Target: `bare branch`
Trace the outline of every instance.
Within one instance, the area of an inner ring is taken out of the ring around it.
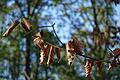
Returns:
[[[17,5],[20,11],[22,17],[25,17],[24,13],[19,2],[17,1],[19,0],[15,0],[15,2]]]
[[[56,37],[60,43],[64,46],[65,46],[63,42],[62,44],[62,42],[59,38],[54,28],[55,23],[52,25],[53,31],[54,32]]]
[[[31,14],[31,16],[33,16],[35,12],[35,9],[38,7],[40,0],[37,0],[35,5]]]
[[[97,15],[96,10],[95,4],[95,0],[91,0],[93,10],[94,18],[95,27],[98,27]]]
[[[56,37],[60,43],[64,46],[64,42],[63,44],[62,42],[59,38],[54,28],[55,23],[50,26],[42,26],[35,28],[27,33],[25,36],[26,36],[37,30],[39,28],[52,27],[53,29],[53,31]]]
[[[29,17],[30,14],[30,1],[29,0],[25,0],[27,1],[27,13]]]
[[[34,29],[27,33],[25,36],[30,34],[31,33],[35,31],[39,28],[52,27],[53,29],[53,31],[55,35],[58,40],[62,45],[65,49],[65,47],[64,43],[62,43],[62,42],[59,38],[54,28],[55,23],[50,26],[41,26]],[[111,61],[107,60],[102,60],[104,59],[95,58],[90,56],[82,55],[84,54],[80,55],[82,54],[78,55],[83,57],[86,58],[97,61],[99,60],[99,61],[107,63],[111,63]],[[109,47],[108,49],[113,53],[113,52]],[[120,65],[120,63],[118,63],[116,64]],[[49,43],[48,43],[46,44],[51,44]],[[55,45],[55,47],[56,47],[56,46]]]
[[[53,27],[51,26],[41,26],[37,27],[33,29],[26,34],[24,35],[27,36],[32,33],[39,29],[40,28]]]
[[[108,47],[107,48],[111,53],[108,54],[112,55],[114,54],[110,54],[114,52]]]

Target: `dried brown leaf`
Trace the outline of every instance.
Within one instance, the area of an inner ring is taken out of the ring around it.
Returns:
[[[32,29],[32,25],[30,21],[26,18],[24,18],[23,21],[29,31]]]
[[[40,64],[42,64],[46,61],[50,48],[50,46],[49,45],[45,45],[45,48],[43,49],[41,49],[40,56]]]
[[[44,43],[43,39],[42,39],[38,37],[36,37],[33,41],[39,48],[44,49],[44,47],[45,43]]]
[[[25,24],[26,23],[21,22],[21,25],[26,32],[29,32],[31,30],[29,29],[28,28]]]
[[[36,33],[33,37],[33,41],[39,48],[44,49],[45,42],[44,41],[42,38],[43,36],[44,35],[40,33],[42,32],[40,32]]]
[[[75,53],[79,55],[83,54],[82,53],[81,48],[84,48],[84,45],[80,43],[80,41],[75,37],[73,37],[70,41],[70,42],[74,48]]]
[[[52,64],[54,59],[54,47],[52,45],[50,48],[49,56],[48,57],[47,64]]]
[[[73,64],[74,59],[75,55],[74,49],[71,43],[69,41],[66,45],[67,57],[68,63],[69,65]]]
[[[117,49],[113,50],[113,53],[116,59],[120,54],[120,48],[115,48]]]
[[[94,64],[96,64],[98,68],[98,72],[101,73],[103,64],[102,61],[98,60],[94,62],[96,63]]]
[[[10,35],[13,30],[20,22],[16,20],[12,23],[12,24],[3,35],[3,37],[6,37]]]
[[[55,48],[55,50],[57,54],[57,62],[59,63],[61,57],[60,50],[59,48]]]
[[[112,69],[113,67],[117,67],[117,61],[116,60],[112,60],[111,63],[110,65],[109,63],[109,67],[108,70]]]
[[[92,67],[94,63],[94,61],[92,60],[88,60],[86,63],[85,67],[85,71],[86,77],[87,78],[89,79],[92,68]]]

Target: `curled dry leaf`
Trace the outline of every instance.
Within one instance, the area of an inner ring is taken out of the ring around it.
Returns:
[[[94,64],[96,64],[98,68],[98,72],[101,73],[103,64],[102,61],[98,60],[94,62],[96,63]]]
[[[23,21],[29,31],[30,30],[32,29],[32,25],[30,21],[26,18],[24,18]]]
[[[47,62],[47,64],[52,64],[54,59],[54,47],[52,46],[50,46],[50,50]]]
[[[81,48],[85,47],[82,45],[84,44],[81,44],[79,40],[75,37],[73,37],[70,41],[71,44],[73,45],[75,53],[79,55],[83,54],[82,53]]]
[[[70,41],[66,44],[67,56],[68,63],[69,65],[73,64],[74,59],[75,55],[74,49],[72,43],[71,45]]]
[[[56,47],[55,50],[57,54],[57,62],[59,63],[61,57],[60,50],[60,49]]]
[[[31,30],[29,29],[28,28],[25,24],[26,23],[21,22],[21,25],[26,32],[29,32]]]
[[[116,60],[112,60],[111,63],[110,65],[109,63],[109,67],[108,70],[112,69],[113,67],[117,67],[117,61]]]
[[[45,45],[43,38],[42,40],[43,35],[41,35],[41,32],[36,33],[33,37],[33,41],[39,48],[44,49],[44,45]]]
[[[32,41],[39,47],[39,48],[44,49],[44,47],[45,43],[44,42],[41,38],[37,37]]]
[[[40,56],[40,64],[43,64],[46,60],[50,49],[50,45],[43,45],[46,47],[43,49],[41,49]]]
[[[113,50],[114,57],[117,58],[120,54],[120,48],[115,48],[117,49]]]
[[[10,35],[10,34],[13,30],[20,22],[16,20],[15,20],[12,24],[3,35],[3,37],[6,37]]]
[[[85,73],[87,78],[91,77],[90,76],[90,72],[91,74],[92,67],[94,63],[93,60],[89,60],[86,62],[85,69]]]

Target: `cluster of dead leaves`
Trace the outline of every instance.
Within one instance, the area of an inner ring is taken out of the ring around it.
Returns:
[[[33,36],[33,41],[40,49],[40,64],[46,63],[48,64],[52,64],[54,60],[54,53],[58,54],[57,55],[57,62],[59,63],[61,56],[60,52],[60,48],[56,46],[51,44],[44,41],[43,36],[44,38],[44,34],[42,31],[37,33]],[[68,63],[69,65],[73,64],[75,56],[77,55],[82,56],[83,52],[82,54],[82,48],[84,48],[84,45],[80,43],[80,42],[76,37],[72,37],[68,42],[66,45],[66,50],[67,54],[66,52]],[[6,37],[10,35],[14,29],[14,28],[20,24],[21,24],[21,25],[26,32],[28,32],[32,30],[32,26],[29,20],[25,18],[20,22],[16,20],[15,20],[12,24],[6,31],[3,35],[3,37]],[[98,69],[98,72],[101,73],[103,64],[103,61],[99,60],[91,60],[91,59],[87,61],[85,65],[85,73],[87,78],[91,77],[90,76],[91,71],[93,66],[96,65]],[[100,32],[98,28],[94,28],[94,30],[92,34],[96,44],[99,45],[100,45],[106,42],[105,33]],[[110,58],[114,58],[109,65],[109,69],[114,68],[112,67],[117,67],[118,64],[120,64],[119,56],[120,54],[120,48],[116,48],[116,49],[111,52],[113,53],[110,53]],[[110,30],[106,31],[109,33]],[[120,29],[117,30],[120,31]]]
[[[44,42],[43,37],[43,32],[39,32],[35,34],[33,38],[33,42],[41,49],[40,54],[40,62],[41,64],[45,62],[47,59],[47,64],[49,64],[53,63],[54,56],[54,52],[58,53],[57,54],[57,60],[58,58],[57,62],[61,61],[60,60],[61,55],[60,54],[60,48],[57,47],[51,44],[47,43]],[[27,32],[28,32],[32,30],[32,25],[30,21],[26,18],[25,18],[21,20],[21,22],[17,20],[16,20],[12,23],[10,27],[8,27],[8,28],[4,34],[3,33],[3,37],[6,37],[10,35],[16,27],[20,24],[23,29]]]
[[[99,60],[91,60],[91,59],[87,61],[86,60],[85,69],[86,78],[90,78],[90,74],[93,66],[96,65],[97,67],[98,72],[101,73],[102,71],[103,65],[103,61]],[[109,59],[111,59],[109,65],[108,71],[109,70],[113,68],[118,66],[119,63],[120,65],[119,55],[120,57],[120,48],[117,48],[113,50],[112,53],[109,53],[110,55]],[[114,58],[112,59],[110,58]]]
[[[83,44],[81,44],[79,40],[75,37],[72,37],[68,42],[66,45],[66,49],[67,53],[68,64],[71,64],[69,65],[73,64],[74,59],[76,54],[78,55],[82,55],[82,50],[80,50],[84,47]]]
[[[40,64],[46,63],[47,61],[47,64],[52,64],[54,59],[54,52],[58,53],[57,54],[57,62],[59,63],[61,56],[60,52],[60,48],[57,47],[49,43],[45,43],[45,41],[43,39],[43,32],[40,32],[36,33],[33,37],[33,42],[41,49],[40,52]]]
[[[4,34],[3,33],[3,37],[5,37],[9,36],[18,25],[21,24],[21,25],[26,32],[27,30],[27,32],[31,30],[32,28],[31,22],[26,18],[25,18],[20,22],[17,20],[13,21],[13,22],[9,28],[8,26],[8,28]]]

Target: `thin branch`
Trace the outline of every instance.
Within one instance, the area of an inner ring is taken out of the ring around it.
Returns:
[[[99,58],[94,58],[90,56],[83,55],[79,55],[85,58],[87,58],[92,60],[96,60],[97,62],[97,60],[108,63],[112,63],[111,62],[107,60],[97,59]]]
[[[81,55],[82,57],[87,58],[94,60],[98,61],[96,60],[98,60],[102,62],[109,63],[110,63],[112,62],[108,60],[104,60],[95,58],[89,56],[83,55]],[[119,61],[118,63],[115,63],[119,65],[120,65]]]
[[[26,17],[25,16],[22,9],[20,4],[19,4],[18,0],[15,0],[15,2],[17,5],[20,11],[22,17]]]
[[[79,55],[85,58],[86,58],[94,60],[99,60],[99,59],[88,56],[84,55]]]
[[[108,53],[112,56],[115,56],[112,54],[114,54],[112,50],[108,47],[106,48],[112,53]]]
[[[42,26],[35,28],[34,29],[30,31],[26,34],[24,35],[26,36],[37,30],[39,28],[52,27],[53,29],[53,31],[56,37],[60,43],[64,46],[65,46],[63,42],[62,44],[62,42],[59,38],[54,28],[55,23],[50,26]]]
[[[59,38],[54,28],[55,23],[52,25],[53,31],[54,32],[56,37],[60,43],[64,46],[65,46],[63,42],[62,44],[62,42]]]
[[[33,16],[35,12],[35,9],[38,7],[39,3],[40,0],[37,0],[35,5],[31,14],[31,16]]]
[[[27,13],[29,17],[30,14],[30,1],[29,0],[25,0],[27,1]]]
[[[98,27],[97,15],[95,5],[95,1],[97,0],[91,0],[93,10],[94,18],[95,27]]]
[[[112,53],[108,53],[115,58],[114,59],[118,58],[118,56],[120,56],[120,55],[115,55],[114,56],[114,52],[108,47],[108,48],[111,52]]]
[[[58,40],[63,46],[64,48],[65,46],[63,42],[62,44],[62,42],[59,38],[54,28],[55,23],[50,26],[41,26],[34,29],[29,32],[24,36],[26,36],[33,32],[39,28],[52,27],[53,29],[53,31],[55,35]],[[95,58],[90,56],[82,55],[78,55],[83,57],[86,58],[97,61],[98,60],[106,63],[110,63],[112,62],[108,60],[104,60],[97,58]],[[113,52],[109,47],[108,49],[113,53]],[[120,65],[120,63],[116,63],[119,65]],[[49,44],[51,43],[46,43]],[[56,46],[55,45],[55,47],[56,47]]]
[[[97,58],[96,58],[89,56],[84,55],[80,55],[78,56],[82,56],[82,57],[90,59],[95,61],[99,61],[107,63],[111,63],[112,62],[108,60],[104,60]],[[120,63],[116,63],[119,65],[120,65]]]
[[[49,7],[51,4],[48,4],[48,1],[45,2],[41,3],[38,8],[36,13],[33,14],[35,15],[40,14],[42,14],[38,12],[46,5]]]
[[[85,16],[86,16],[86,17],[91,25],[91,26],[94,26],[94,24],[91,21],[93,21],[89,18],[88,14],[86,12],[83,13],[83,11],[80,11],[81,12],[81,16],[85,20]],[[83,4],[80,5],[85,6]],[[83,14],[85,14],[83,15]],[[86,15],[84,16],[84,15]]]
[[[53,27],[51,26],[41,26],[37,27],[33,29],[24,35],[27,36],[32,33],[39,29],[40,28]]]
[[[84,13],[88,20],[92,27],[93,26],[94,26],[92,22],[90,21],[92,21],[89,17],[87,13]],[[83,14],[83,16],[84,16],[84,15]]]

